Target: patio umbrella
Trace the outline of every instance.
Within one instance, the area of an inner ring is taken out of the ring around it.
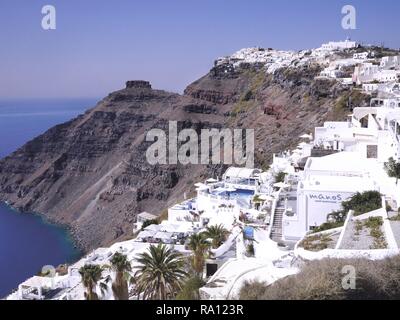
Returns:
[[[208,183],[215,183],[219,181],[213,178],[211,178],[205,181]]]
[[[290,187],[290,185],[282,182],[278,182],[280,183],[276,183],[275,182],[274,187],[281,188],[286,188]]]
[[[233,187],[228,187],[224,190],[228,192],[233,192],[237,191],[237,189]]]
[[[300,138],[305,139],[310,139],[311,140],[312,139],[312,135],[306,134],[304,134],[300,136]]]
[[[267,195],[259,195],[258,198],[264,201],[270,201],[274,200],[274,197]]]

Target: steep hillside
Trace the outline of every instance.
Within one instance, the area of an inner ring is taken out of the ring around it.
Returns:
[[[125,89],[112,93],[84,114],[66,123],[56,126],[29,142],[12,154],[0,161],[0,198],[22,211],[38,212],[44,215],[51,221],[69,226],[78,244],[86,250],[129,237],[136,214],[144,210],[158,214],[172,204],[183,199],[183,193],[193,191],[193,183],[205,177],[221,175],[226,167],[222,165],[162,165],[152,166],[146,161],[145,154],[150,143],[145,141],[145,134],[152,128],[167,129],[170,120],[178,121],[178,128],[193,128],[197,130],[204,128],[254,128],[256,138],[256,166],[267,167],[273,153],[295,146],[299,140],[299,135],[308,132],[328,119],[342,119],[348,112],[342,99],[350,92],[333,81],[313,79],[321,70],[318,65],[310,65],[299,68],[283,68],[271,76],[259,65],[245,65],[235,69],[230,63],[214,67],[207,75],[187,87],[184,96],[152,89],[149,83],[141,81],[129,81]]]

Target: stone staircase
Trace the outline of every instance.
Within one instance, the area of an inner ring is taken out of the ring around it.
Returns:
[[[283,207],[277,207],[275,211],[273,223],[271,233],[271,239],[276,242],[281,242],[282,240],[282,223],[283,215],[285,208]]]

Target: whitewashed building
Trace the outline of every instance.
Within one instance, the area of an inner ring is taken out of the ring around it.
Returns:
[[[379,85],[378,83],[366,83],[362,84],[363,91],[367,93],[372,93],[378,91]]]
[[[398,56],[387,56],[382,58],[381,61],[381,65],[380,63],[381,68],[385,69],[396,68],[394,69],[399,69],[400,67],[400,55],[396,55]]]
[[[348,39],[347,39],[344,41],[332,42],[332,41],[325,44],[324,45],[323,43],[321,48],[324,50],[332,51],[333,50],[343,50],[355,48],[358,46],[356,42],[355,41],[351,41]]]
[[[333,154],[321,157],[312,157],[308,158],[303,172],[299,177],[297,188],[297,205],[296,210],[286,211],[282,218],[282,240],[299,240],[308,232],[326,222],[329,214],[341,208],[341,203],[357,192],[374,190],[380,192],[390,203],[395,204],[395,208],[400,207],[400,186],[395,184],[395,178],[389,178],[384,169],[384,164],[391,157],[400,161],[400,105],[398,99],[372,99],[371,107],[361,108],[356,108],[347,122],[326,122],[323,127],[315,128],[314,148],[318,150],[326,150]]]
[[[353,59],[362,60],[364,60],[368,58],[369,56],[369,52],[362,52],[360,53],[354,53],[353,55]]]
[[[341,208],[341,203],[351,197],[353,193],[379,189],[377,183],[369,176],[369,168],[364,159],[355,152],[341,152],[320,158],[309,158],[305,167],[303,179],[299,183],[297,191],[297,215],[286,218],[283,226],[283,230],[286,239],[299,239],[312,229],[319,226],[327,221],[329,214]]]
[[[353,82],[360,84],[367,83],[375,81],[376,77],[379,71],[379,66],[371,63],[363,63],[355,67],[355,69],[353,77]]]
[[[355,67],[355,70],[353,76],[353,81],[359,85],[367,83],[376,82],[395,82],[399,80],[400,70],[391,70],[381,69],[381,67],[375,64],[367,62],[369,63],[363,63]]]
[[[399,79],[400,71],[396,70],[381,70],[374,75],[374,80],[381,82],[393,82],[398,80]]]

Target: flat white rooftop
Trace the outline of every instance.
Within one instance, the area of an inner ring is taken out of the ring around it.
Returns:
[[[371,167],[371,165],[377,161],[374,159],[368,159],[361,157],[360,153],[354,152],[341,152],[323,157],[317,158],[309,158],[306,165],[305,170],[310,171],[327,171],[332,172],[332,175],[334,175],[335,171],[340,172],[355,172],[362,173],[368,171]]]
[[[236,178],[241,178],[243,179],[252,178],[259,174],[260,172],[261,171],[257,169],[243,168],[233,167],[229,167],[231,168],[228,168],[224,175],[225,177]]]
[[[318,175],[314,175],[309,179],[303,182],[303,189],[311,191],[325,191],[356,192],[370,190],[376,190],[377,187],[371,179],[359,177],[334,176]]]

